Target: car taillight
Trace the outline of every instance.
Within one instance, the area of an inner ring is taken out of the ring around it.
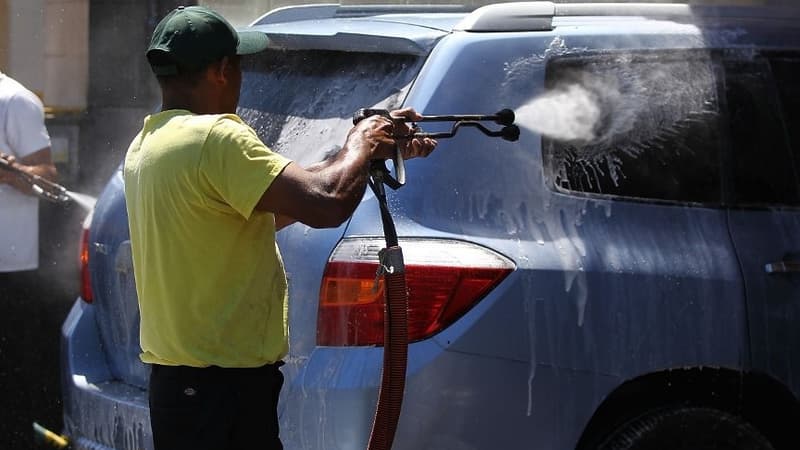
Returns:
[[[411,239],[401,240],[406,268],[406,277],[409,294],[408,325],[409,341],[418,341],[438,333],[463,315],[516,268],[511,260],[487,248],[463,241],[436,239]],[[333,251],[326,267],[321,285],[317,333],[317,344],[323,346],[353,346],[384,345],[384,283],[382,277],[376,278],[378,263],[378,253],[384,246],[383,238],[346,238]]]
[[[85,219],[82,226],[80,245],[80,251],[79,258],[81,282],[81,297],[85,302],[90,303],[93,301],[93,294],[91,286],[91,282],[89,268],[89,251],[90,245],[89,230],[92,219],[92,212]]]

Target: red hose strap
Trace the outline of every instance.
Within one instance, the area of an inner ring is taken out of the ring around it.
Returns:
[[[367,450],[388,450],[392,446],[402,406],[406,376],[408,341],[408,296],[401,247],[390,247],[381,258],[386,286],[385,332],[382,380],[373,426]]]

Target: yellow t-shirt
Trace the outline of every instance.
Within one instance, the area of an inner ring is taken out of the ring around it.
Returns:
[[[239,367],[255,367],[274,362],[285,356],[288,347],[286,315],[287,285],[282,261],[275,240],[274,214],[253,210],[260,197],[290,161],[266,147],[251,128],[235,115],[196,115],[186,110],[168,110],[145,118],[144,127],[130,145],[124,162],[124,180],[135,278],[141,316],[140,337],[143,362],[168,365]]]

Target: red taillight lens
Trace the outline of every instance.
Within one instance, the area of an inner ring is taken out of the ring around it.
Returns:
[[[93,301],[93,294],[91,286],[91,282],[89,268],[89,229],[91,222],[92,215],[90,213],[84,221],[81,235],[79,261],[80,266],[81,286],[80,296],[85,302],[90,303]]]
[[[409,341],[421,340],[441,331],[464,314],[514,270],[513,262],[489,249],[468,242],[436,239],[410,239],[401,241],[406,267],[406,279],[409,292]],[[334,251],[327,265],[321,286],[318,325],[317,344],[327,346],[349,346],[382,345],[384,338],[384,302],[383,279],[375,276],[378,265],[378,251],[384,246],[381,238],[349,238],[342,241]]]

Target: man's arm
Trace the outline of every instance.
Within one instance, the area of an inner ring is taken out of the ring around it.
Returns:
[[[47,147],[18,159],[13,156],[0,153],[0,157],[3,157],[10,162],[12,167],[20,170],[31,175],[37,175],[50,181],[57,182],[57,171],[55,166],[52,161],[51,148]],[[8,184],[20,191],[27,194],[34,194],[31,185],[23,180],[17,173],[11,171],[0,169],[0,183]]]
[[[256,208],[276,214],[276,230],[297,220],[314,228],[337,227],[352,214],[362,197],[367,184],[369,164],[373,159],[390,159],[396,147],[400,147],[406,159],[428,155],[436,145],[435,141],[429,139],[398,142],[393,139],[395,126],[404,126],[379,116],[374,116],[363,120],[350,131],[343,147],[335,156],[306,169],[294,163],[290,163],[263,194]],[[410,108],[393,112],[396,117],[404,117],[412,120],[420,116]]]

